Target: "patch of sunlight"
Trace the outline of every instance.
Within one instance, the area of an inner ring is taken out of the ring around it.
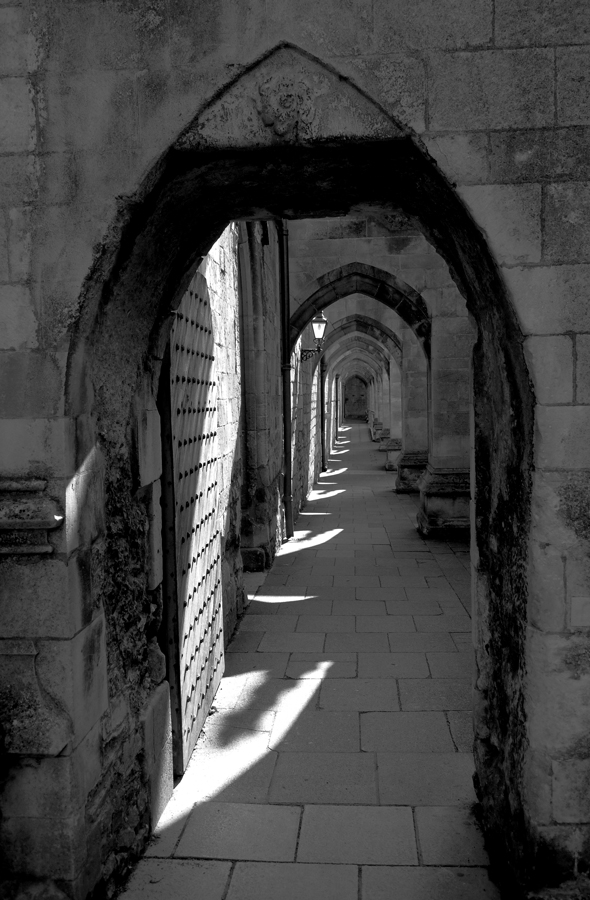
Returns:
[[[231,743],[216,745],[215,732],[224,728],[224,723],[218,719],[219,713],[234,714],[239,713],[238,709],[218,711],[212,720],[208,719],[184,774],[177,786],[154,831],[154,836],[165,842],[169,832],[180,834],[184,824],[194,807],[220,796],[255,767],[261,765],[270,753],[269,739],[275,746],[283,740],[297,720],[312,701],[333,662],[326,660],[317,663],[302,679],[284,680],[285,687],[277,697],[274,705],[279,708],[273,725],[265,730],[255,731],[241,726],[232,727]],[[250,678],[249,688],[262,690],[270,679],[268,671],[246,673]],[[259,721],[269,714],[268,710],[251,710]],[[243,708],[245,715],[249,710],[247,701]]]
[[[347,449],[339,450],[341,449],[334,449],[333,451],[332,449],[332,454],[335,455],[343,454],[349,452],[349,450]]]
[[[332,513],[326,512],[303,512],[303,511],[298,514],[301,516],[327,516],[332,515]],[[277,554],[278,556],[278,551]]]
[[[301,593],[296,594],[282,595],[273,594],[265,595],[255,595],[254,599],[260,603],[269,603],[273,604],[289,602],[289,603],[302,601],[306,599],[306,595]]]
[[[327,469],[326,472],[321,474],[320,477],[329,476],[336,476],[344,473],[348,470],[347,466],[339,469]]]
[[[346,431],[351,430],[351,427],[353,426],[340,426],[338,430],[341,431]]]
[[[311,501],[322,499],[328,499],[346,491],[343,489],[328,491],[319,490],[315,489],[310,494],[307,501],[313,502]]]
[[[309,549],[320,545],[326,543],[342,532],[343,528],[337,528],[321,533],[309,538],[299,538],[298,534],[308,534],[311,532],[295,532],[294,536],[290,541],[283,545],[281,555],[298,552],[304,549]],[[339,492],[330,492],[333,493],[341,493]]]

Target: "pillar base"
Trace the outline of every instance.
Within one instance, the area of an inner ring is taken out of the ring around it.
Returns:
[[[371,439],[374,442],[379,441],[380,439],[383,427],[382,422],[374,418],[372,425],[370,425]]]
[[[396,480],[395,491],[402,494],[419,493],[418,483],[425,471],[428,460],[428,455],[426,451],[422,452],[416,451],[404,451],[399,457],[397,461],[397,476]]]
[[[382,428],[380,437],[380,441],[379,452],[386,452],[386,446],[390,439],[390,428]]]
[[[380,449],[386,452],[387,456],[385,466],[385,471],[396,471],[397,467],[398,459],[401,453],[401,439],[397,438],[390,438],[389,440],[384,441]]]
[[[465,469],[435,470],[429,463],[419,482],[420,498],[420,506],[417,516],[417,529],[422,536],[435,535],[452,530],[469,531],[470,525],[470,471]]]

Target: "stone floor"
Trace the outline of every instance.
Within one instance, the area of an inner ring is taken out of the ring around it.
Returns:
[[[367,424],[348,422],[343,429],[327,469],[297,521],[295,538],[283,546],[270,573],[259,582],[249,609],[229,647],[225,675],[191,762],[160,822],[156,836],[123,895],[128,900],[162,898],[180,900],[478,900],[500,896],[488,878],[483,840],[472,816],[471,693],[472,668],[468,548],[464,545],[421,539],[413,527],[417,501],[393,493],[394,474],[383,471],[384,457],[369,440]]]

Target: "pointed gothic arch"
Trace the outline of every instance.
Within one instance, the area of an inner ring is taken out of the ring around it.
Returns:
[[[479,788],[488,830],[514,861],[530,844],[522,800],[522,768],[527,738],[523,709],[527,608],[527,571],[533,436],[533,396],[522,346],[522,334],[495,261],[483,235],[454,189],[412,134],[337,70],[293,46],[281,44],[243,71],[213,97],[154,166],[132,196],[120,198],[119,211],[99,248],[82,290],[68,358],[65,413],[76,420],[76,458],[79,465],[96,446],[105,462],[98,477],[104,479],[105,554],[114,553],[121,534],[143,514],[135,497],[130,409],[141,378],[161,352],[171,316],[198,264],[229,220],[245,218],[294,218],[345,214],[354,208],[377,209],[404,216],[419,228],[445,259],[479,331],[474,353],[475,493],[479,634],[483,636],[478,648],[480,703],[476,756]],[[384,292],[400,305],[398,286],[381,287],[357,264],[356,287]],[[146,548],[137,540],[129,550],[136,572],[145,571]],[[314,302],[327,306],[334,283],[316,285]],[[124,584],[120,589],[120,603],[136,603]],[[426,341],[426,316],[414,323]],[[101,592],[101,579],[98,571],[91,590]],[[504,822],[512,820],[511,838],[505,837]],[[142,593],[139,581],[132,590]]]

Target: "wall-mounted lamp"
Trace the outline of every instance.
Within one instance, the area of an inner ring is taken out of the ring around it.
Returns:
[[[328,322],[322,311],[314,316],[311,322],[316,343],[316,347],[313,349],[301,349],[301,360],[304,361],[311,359],[317,353],[321,352],[325,332]]]

